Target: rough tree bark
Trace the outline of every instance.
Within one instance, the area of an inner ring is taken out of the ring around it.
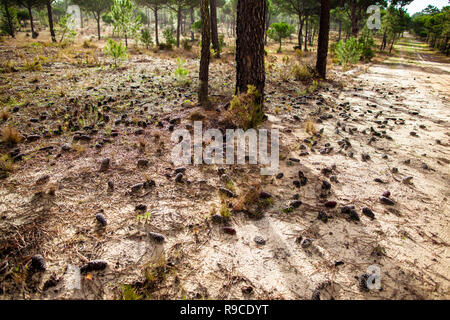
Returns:
[[[218,33],[217,12],[217,7],[216,0],[210,0],[211,21],[211,36],[213,49],[215,50],[215,56],[216,58],[220,58],[220,51]]]
[[[51,36],[52,42],[57,42],[56,37],[56,35],[54,29],[53,19],[51,2],[52,2],[51,0],[47,0],[46,3],[48,16],[50,32]]]
[[[239,0],[237,5],[236,50],[236,66],[237,70],[236,77],[236,94],[248,92],[248,85],[254,85],[260,94],[260,101],[256,101],[263,109],[265,81],[264,52],[264,36],[265,30],[266,4],[266,0]]]
[[[318,45],[317,63],[316,66],[317,71],[320,76],[325,79],[326,77],[327,60],[328,50],[329,37],[330,21],[330,0],[321,0],[320,19],[320,25]]]
[[[198,95],[200,105],[207,107],[209,106],[208,93],[209,71],[210,53],[211,34],[210,17],[209,9],[208,0],[201,0],[201,8],[202,30],[202,43],[201,56],[199,76],[200,84]]]

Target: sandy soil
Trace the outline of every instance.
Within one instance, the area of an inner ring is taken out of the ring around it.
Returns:
[[[268,120],[263,127],[280,129],[283,179],[261,177],[257,166],[228,166],[224,172],[233,183],[225,183],[218,166],[187,167],[182,184],[174,182],[175,168],[170,160],[170,121],[178,128],[191,124],[188,116],[197,109],[189,105],[195,98],[195,90],[176,87],[169,73],[177,64],[169,57],[134,55],[121,71],[113,72],[106,68],[87,68],[71,63],[54,61],[44,64],[44,72],[16,73],[2,77],[2,95],[22,93],[21,99],[33,98],[32,91],[38,91],[36,102],[23,105],[24,112],[13,113],[7,123],[15,125],[25,134],[45,132],[67,113],[69,119],[86,119],[80,129],[92,138],[86,142],[72,142],[74,134],[68,133],[18,145],[26,157],[6,179],[0,180],[0,280],[0,297],[7,299],[119,299],[123,297],[157,299],[310,299],[319,295],[321,299],[446,299],[450,298],[449,215],[449,102],[450,67],[447,59],[427,50],[426,46],[407,36],[396,48],[399,53],[382,62],[360,66],[345,73],[337,67],[330,72],[332,81],[313,94],[301,92],[301,85],[292,80],[279,81],[284,65],[272,54],[268,59],[274,62],[276,71],[268,73]],[[257,216],[232,210],[227,225],[235,229],[237,235],[228,235],[210,216],[235,202],[220,195],[218,187],[230,187],[239,196],[252,193],[253,187],[271,194],[271,200]],[[212,65],[212,85],[219,108],[223,98],[232,94],[234,77],[231,53]],[[358,280],[371,266],[379,267],[382,290],[361,291]],[[73,289],[75,268],[97,259],[108,261],[107,269],[82,275],[80,289]],[[111,123],[83,129],[89,117],[84,107],[98,104],[101,113],[111,115]],[[46,258],[46,272],[33,273],[29,271],[31,256],[38,252]],[[134,193],[129,192],[132,185],[153,180],[157,186]],[[361,221],[352,221],[340,208],[353,204]],[[206,127],[216,125],[221,110],[207,113]],[[387,189],[396,205],[388,206],[378,200]],[[17,52],[3,44],[2,60],[11,59]],[[299,189],[292,184],[299,176],[300,170],[309,181]],[[106,228],[100,228],[94,217],[101,211],[108,221]],[[158,245],[147,232],[163,233],[166,242]],[[134,207],[145,203],[148,220],[141,219]],[[319,134],[313,138],[304,128],[311,120]],[[111,159],[109,170],[98,172],[104,158]],[[194,74],[198,64],[195,59],[187,59],[187,66]],[[376,214],[372,220],[360,212],[366,206]],[[303,202],[299,208],[286,210],[297,197]],[[141,135],[137,136],[138,122],[149,122]],[[136,168],[138,159],[149,160],[148,168]],[[48,116],[36,124],[28,119],[41,116],[44,109]],[[325,208],[325,201],[337,201],[336,209]],[[321,210],[328,216],[327,224],[317,218]],[[331,181],[331,189],[323,191],[323,180]],[[263,237],[265,244],[256,244],[255,236]],[[71,146],[71,151],[60,151],[63,144]],[[42,183],[37,180],[46,175],[50,179]],[[114,190],[108,190],[108,182],[114,182]],[[2,154],[11,150],[2,145]],[[114,125],[116,119],[129,119],[121,122]],[[54,187],[55,195],[47,194]]]

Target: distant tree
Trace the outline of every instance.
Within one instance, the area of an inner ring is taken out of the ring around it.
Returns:
[[[38,33],[35,31],[33,18],[33,14],[32,9],[37,7],[41,5],[43,1],[39,0],[16,0],[17,4],[22,7],[26,8],[28,11],[31,29],[32,37],[34,39],[38,37]]]
[[[5,31],[13,38],[15,38],[15,32],[14,19],[13,15],[11,11],[11,5],[13,4],[11,0],[1,0],[1,2],[3,6],[2,14],[4,14],[6,21],[7,27]]]
[[[236,65],[236,94],[243,94],[248,92],[249,85],[255,87],[258,92],[258,101],[254,101],[259,107],[262,114],[263,111],[265,80],[265,69],[264,60],[265,52],[264,47],[266,8],[266,0],[238,0],[237,9]]]
[[[57,41],[54,26],[53,17],[53,13],[52,4],[54,0],[43,0],[47,8],[47,12],[49,25],[52,42],[56,43]]]
[[[114,31],[124,34],[126,47],[128,47],[128,38],[135,35],[140,26],[140,17],[134,15],[135,7],[131,0],[113,0],[113,4],[111,8],[110,14],[114,28]]]
[[[180,47],[181,33],[182,13],[185,8],[189,7],[190,4],[192,0],[169,0],[167,5],[172,10],[176,13],[177,18],[176,39],[177,47]]]
[[[93,15],[97,22],[98,40],[102,39],[101,38],[101,28],[100,21],[101,23],[102,14],[110,9],[112,5],[113,1],[111,0],[72,0],[74,4],[79,5],[82,10],[89,12]]]
[[[310,15],[318,8],[318,4],[317,0],[272,0],[273,3],[279,7],[282,11],[287,13],[290,15],[296,15],[299,21],[298,40],[298,47],[302,48],[303,42],[303,31],[305,23]]]
[[[218,31],[217,10],[217,1],[215,0],[210,0],[211,21],[211,31],[212,45],[215,52],[215,56],[216,58],[220,58],[220,48],[218,35]]]
[[[159,28],[158,30],[159,24],[159,14],[158,16],[159,11],[167,1],[165,0],[135,0],[135,2],[139,5],[144,6],[150,8],[153,12],[155,20],[155,40],[157,47],[159,44]]]
[[[267,32],[268,36],[279,43],[279,47],[278,52],[281,52],[282,48],[282,40],[289,37],[295,30],[294,26],[284,22],[279,22],[281,23],[276,23],[272,24]]]
[[[202,30],[202,43],[201,56],[199,76],[200,84],[198,95],[199,103],[203,106],[208,107],[209,105],[208,95],[209,75],[210,51],[210,36],[211,32],[210,21],[210,14],[209,9],[208,0],[201,0],[201,8]]]

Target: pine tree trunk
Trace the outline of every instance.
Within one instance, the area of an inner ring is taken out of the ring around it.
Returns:
[[[178,6],[177,13],[177,48],[181,47],[180,46],[180,39],[181,27],[182,11],[181,13],[182,7],[180,6]]]
[[[30,23],[31,29],[32,38],[34,39],[36,38],[35,35],[36,35],[35,32],[33,18],[32,12],[32,8],[33,7],[29,6],[27,7],[30,19]]]
[[[383,37],[383,38],[380,50],[383,51],[384,51],[385,47],[386,49],[387,35],[387,30],[385,30]]]
[[[260,100],[255,102],[263,108],[264,99],[265,77],[264,54],[264,35],[266,11],[266,0],[238,0],[237,11],[236,65],[237,69],[236,77],[236,94],[242,93],[246,93],[249,85],[254,85],[260,94]]]
[[[304,51],[306,52],[308,49],[308,22],[309,18],[310,17],[306,16],[305,21],[305,34]]]
[[[211,21],[211,36],[213,49],[215,50],[215,56],[216,58],[220,58],[220,51],[218,34],[217,13],[217,7],[216,0],[210,0]]]
[[[342,31],[342,21],[339,21],[339,30],[338,43],[341,39]]]
[[[330,0],[321,0],[320,19],[320,25],[318,45],[317,63],[316,68],[318,73],[322,78],[326,78],[327,61],[328,49],[329,38],[330,20]]]
[[[191,7],[190,10],[190,14],[191,28],[190,26],[191,34],[191,40],[194,41],[195,39],[195,35],[194,30],[192,26],[193,25],[195,21],[194,20],[194,7]]]
[[[9,33],[12,38],[15,38],[15,34],[14,27],[12,21],[11,15],[10,14],[8,5],[6,0],[3,0],[3,3],[6,16],[8,24],[9,32]]]
[[[52,10],[51,1],[49,0],[46,1],[48,15],[49,25],[52,42],[57,42],[56,37],[56,35],[54,29],[53,21]]]
[[[205,107],[209,107],[208,93],[209,73],[210,51],[211,34],[210,17],[208,2],[208,0],[201,0],[201,8],[202,30],[202,43],[201,56],[199,76],[200,84],[198,95],[200,105]]]
[[[303,42],[303,30],[304,20],[301,14],[299,16],[299,26],[300,24],[298,35],[298,46],[300,47],[300,51],[301,50]]]
[[[158,21],[158,7],[156,4],[153,8],[155,19],[155,42],[158,47],[159,45],[159,38]]]
[[[357,11],[357,5],[356,0],[352,0],[350,5],[351,15],[350,13],[351,19],[351,29],[352,35],[356,38],[357,38],[359,29],[358,27],[359,19]]]
[[[97,12],[95,17],[97,21],[98,38],[98,40],[101,40],[101,26],[100,22],[101,18],[101,12]]]
[[[396,38],[396,34],[394,32],[394,35],[391,45],[389,52],[390,54],[392,52],[393,48]]]

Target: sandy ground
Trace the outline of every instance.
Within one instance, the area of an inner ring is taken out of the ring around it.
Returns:
[[[427,50],[426,46],[408,37],[397,45],[398,54],[380,63],[359,66],[345,73],[336,68],[330,72],[330,77],[345,87],[330,85],[312,95],[298,94],[294,80],[282,83],[272,74],[268,75],[268,120],[263,127],[280,129],[283,179],[261,177],[257,166],[231,166],[224,168],[235,194],[244,195],[253,186],[273,195],[270,204],[258,218],[232,210],[227,225],[235,229],[237,235],[229,235],[211,219],[211,214],[234,202],[218,194],[218,188],[226,186],[218,166],[187,167],[182,184],[175,182],[174,166],[170,161],[170,133],[167,128],[171,119],[178,126],[190,125],[189,115],[193,110],[184,103],[191,93],[172,87],[163,76],[154,77],[153,82],[112,75],[103,70],[98,71],[102,88],[113,82],[115,88],[99,91],[124,98],[113,104],[113,119],[120,119],[125,111],[142,119],[142,110],[149,110],[164,126],[153,125],[144,129],[145,150],[138,149],[134,126],[115,125],[119,135],[99,149],[92,140],[76,151],[59,152],[61,145],[72,142],[73,134],[19,146],[28,156],[16,171],[0,182],[2,247],[0,297],[7,299],[121,299],[125,288],[144,299],[310,299],[318,296],[322,299],[444,299],[450,298],[449,237],[449,99],[450,69],[447,59]],[[46,73],[55,73],[63,89],[66,81],[76,90],[97,83],[85,72],[67,71],[63,65],[53,64]],[[135,75],[158,74],[174,67],[175,63],[152,57],[137,57],[130,64]],[[233,65],[215,61],[216,71],[212,72],[213,85],[220,88],[218,98],[232,92]],[[370,268],[380,268],[381,290],[361,291],[359,279]],[[107,260],[108,268],[83,275],[78,290],[73,272],[78,267],[94,259]],[[32,254],[45,256],[48,270],[35,274],[27,271]],[[153,179],[157,186],[136,194],[130,193],[130,186]],[[354,205],[360,221],[352,221],[340,209],[347,205]],[[314,121],[317,132],[324,131],[313,139],[305,130],[306,120]],[[147,205],[148,221],[138,220],[137,204]],[[388,189],[395,204],[389,207],[378,200]],[[94,216],[102,210],[109,224],[100,229]],[[130,92],[136,103],[120,108],[128,98],[127,86],[141,85]],[[159,245],[148,236],[149,231],[164,234],[165,242]],[[309,181],[299,189],[292,184],[299,176],[300,170]],[[103,158],[111,158],[110,168],[102,174],[98,169]],[[90,133],[96,142],[108,138],[102,129]],[[360,212],[365,206],[373,210],[376,219],[371,219]],[[143,158],[149,160],[148,168],[136,168],[136,162]],[[303,202],[299,208],[285,210],[297,198]],[[337,201],[336,209],[325,208],[325,201]],[[207,125],[214,126],[217,115],[212,111]],[[317,218],[321,210],[328,216],[327,224]],[[49,183],[35,183],[43,175],[49,175]],[[323,180],[331,181],[331,189],[323,191]],[[160,105],[153,102],[161,98],[161,88],[167,95]],[[50,185],[56,189],[55,196],[45,194]],[[187,67],[196,70],[196,63],[188,59]],[[255,236],[263,237],[265,244],[256,244]],[[114,182],[114,191],[108,190],[108,181]],[[311,239],[310,246],[298,239]],[[55,150],[41,150],[50,144]],[[42,78],[40,86],[48,85]]]

